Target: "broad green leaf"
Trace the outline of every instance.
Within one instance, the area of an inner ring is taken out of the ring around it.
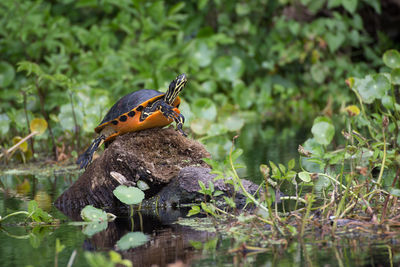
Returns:
[[[300,172],[299,174],[298,172],[298,176],[302,181],[307,183],[311,181],[311,177],[309,173],[307,172]]]
[[[60,240],[59,239],[58,237],[56,240],[56,249],[55,247],[56,253],[60,253],[61,252],[65,249],[65,245],[61,244]]]
[[[294,168],[296,163],[295,164],[295,159],[291,159],[288,163],[288,169],[290,170]]]
[[[281,177],[281,173],[279,169],[276,165],[276,164],[271,161],[269,161],[270,166],[272,171],[272,176],[277,179],[280,179]]]
[[[107,221],[107,216],[106,212],[100,209],[96,208],[91,205],[90,205],[85,206],[81,211],[81,216],[84,221],[91,222],[103,221]]]
[[[358,0],[345,0],[341,2],[343,3],[342,4],[345,9],[350,13],[353,14],[355,11],[357,7]]]
[[[334,136],[335,130],[334,126],[333,125],[328,118],[324,117],[319,117],[314,120],[313,128],[312,126],[311,132],[312,132],[315,139],[319,144],[324,145],[329,145],[332,140]]]
[[[313,64],[310,70],[311,74],[311,76],[315,82],[319,83],[323,83],[324,82],[329,70],[327,67],[320,63],[316,63],[318,64]]]
[[[215,74],[219,79],[228,81],[232,81],[232,82],[240,78],[244,72],[245,68],[243,62],[240,58],[235,56],[231,57],[224,56],[217,59],[213,65],[215,73]]]
[[[365,0],[363,1],[366,5],[367,4],[374,8],[375,12],[380,15],[381,13],[381,1],[379,0]],[[347,1],[345,0],[344,0],[342,1]]]
[[[193,132],[198,135],[203,135],[209,132],[210,128],[212,125],[212,124],[209,120],[202,118],[198,118],[196,119],[195,119],[191,122],[190,127]]]
[[[138,204],[141,203],[145,196],[144,192],[138,188],[136,187],[128,187],[124,185],[119,185],[113,192],[114,195],[122,202],[128,205]]]
[[[193,61],[199,66],[202,67],[206,67],[210,65],[216,53],[215,48],[211,48],[206,42],[201,41],[196,43],[195,47],[195,51],[192,56]]]
[[[217,86],[216,82],[212,80],[210,80],[203,82],[201,85],[201,87],[203,92],[211,94],[212,93],[216,92],[217,88]]]
[[[328,32],[325,36],[326,41],[328,45],[329,49],[332,53],[336,52],[337,49],[342,45],[345,40],[345,36],[341,33],[339,32],[335,34]]]
[[[399,68],[393,69],[391,73],[391,81],[393,84],[400,85],[400,66]]]
[[[0,114],[0,134],[4,136],[5,135],[8,133],[10,126],[11,121],[7,114]]]
[[[117,247],[121,250],[126,250],[140,246],[148,242],[149,239],[148,236],[141,232],[130,232],[125,235],[118,241],[117,242]]]
[[[374,75],[368,75],[362,79],[355,78],[354,89],[358,91],[363,101],[368,104],[372,103],[376,98],[380,99],[385,95],[386,91],[390,89],[391,86],[389,81],[384,74],[376,74]]]
[[[237,131],[241,129],[244,125],[245,120],[240,117],[240,116],[236,114],[232,114],[232,115],[226,118],[223,122],[226,128],[230,131]]]
[[[48,126],[47,121],[41,118],[34,118],[30,123],[30,128],[31,132],[36,132],[40,135],[44,133]]]
[[[36,201],[34,200],[32,200],[28,202],[28,212],[31,213],[37,212],[35,211],[38,209],[38,205]]]
[[[196,215],[196,214],[200,213],[201,210],[199,206],[192,206],[187,215],[188,216]]]
[[[74,108],[72,111],[72,107],[70,103],[69,103],[62,105],[60,109],[60,113],[58,114],[58,118],[60,122],[62,128],[66,130],[73,131],[75,130],[75,125],[74,114],[75,112],[75,117],[78,125],[82,123],[83,119],[83,114],[81,110],[79,109]]]
[[[279,163],[278,165],[280,170],[283,172],[281,173],[286,173],[286,168],[283,164]]]
[[[400,53],[396,50],[389,50],[384,53],[383,58],[384,63],[389,67],[394,69],[395,68],[400,68]]]
[[[399,197],[400,197],[400,189],[391,187],[389,190],[389,193],[394,196]]]
[[[232,198],[230,197],[223,196],[224,199],[227,204],[232,208],[236,208],[236,204]]]
[[[241,80],[236,80],[233,84],[233,95],[235,102],[239,104],[239,106],[243,109],[247,109],[254,103],[255,99],[253,95],[253,91]]]
[[[7,62],[3,61],[0,61],[0,88],[2,87],[4,88],[10,85],[14,79],[15,77],[15,71],[12,65]]]
[[[197,118],[203,118],[212,121],[216,118],[217,112],[217,110],[216,106],[212,100],[208,98],[198,98],[192,105],[191,107],[193,112]]]
[[[94,235],[95,234],[107,229],[108,225],[108,222],[106,221],[92,221],[92,222],[85,224],[82,229],[82,233],[90,237]]]

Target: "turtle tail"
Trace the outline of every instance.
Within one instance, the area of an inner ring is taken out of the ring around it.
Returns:
[[[100,136],[96,138],[84,153],[79,156],[76,162],[76,163],[80,165],[80,168],[86,168],[91,161],[94,153],[102,143],[104,141],[105,137],[104,135],[100,135]]]

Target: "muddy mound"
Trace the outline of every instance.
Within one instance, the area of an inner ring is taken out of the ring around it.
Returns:
[[[209,167],[202,159],[210,156],[203,146],[198,142],[183,136],[172,128],[161,129],[157,128],[136,132],[128,133],[124,135],[117,137],[102,154],[89,165],[86,170],[73,185],[58,198],[55,203],[56,207],[63,211],[74,209],[81,209],[88,204],[111,211],[115,207],[119,205],[119,201],[114,197],[112,192],[119,184],[128,184],[135,185],[140,181],[145,183],[151,188],[145,191],[146,198],[150,197],[156,194],[172,179],[177,176],[179,172],[182,168],[191,166],[202,167]]]

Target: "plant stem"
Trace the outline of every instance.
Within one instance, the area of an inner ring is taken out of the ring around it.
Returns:
[[[37,132],[33,132],[31,133],[27,136],[22,139],[17,143],[13,146],[7,150],[6,151],[5,153],[0,154],[0,158],[5,155],[7,155],[12,152],[20,146],[18,145],[22,145],[21,144],[35,135],[39,133]]]
[[[308,220],[310,212],[312,205],[314,199],[313,192],[309,194],[307,194],[306,198],[307,202],[307,206],[306,211],[303,217],[301,228],[300,234],[301,238],[304,234],[306,222]]]
[[[21,214],[23,214],[29,216],[30,214],[29,212],[25,211],[19,211],[17,212],[16,212],[9,214],[2,218],[0,218],[0,222],[3,221],[8,218],[14,216]]]
[[[22,89],[23,98],[24,112],[26,120],[28,132],[29,134],[30,124],[30,123],[27,111],[27,100],[26,91],[23,91]],[[34,152],[33,139],[29,139],[29,143],[31,148],[32,154],[33,156],[34,154]]]
[[[79,129],[79,126],[78,126],[75,112],[73,102],[72,94],[70,91],[69,95],[70,97],[70,101],[72,112],[75,128],[75,137],[76,141],[75,146],[75,150],[78,151],[80,147]]]
[[[53,154],[56,161],[58,160],[58,152],[57,150],[55,138],[52,130],[51,123],[50,125],[48,114],[45,112],[44,107],[45,106],[44,95],[39,85],[39,82],[37,78],[35,83],[39,98],[40,102],[41,111],[42,115],[46,121],[48,125],[48,128],[50,136],[52,140],[53,148]]]
[[[382,131],[384,146],[384,153],[381,165],[381,167],[377,182],[377,184],[380,188],[381,187],[381,183],[384,169],[386,160],[387,152],[386,144],[385,127],[382,127]]]

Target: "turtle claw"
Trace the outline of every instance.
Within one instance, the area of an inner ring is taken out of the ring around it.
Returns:
[[[161,105],[161,111],[166,118],[173,119],[176,123],[176,127],[179,132],[184,136],[187,137],[187,134],[183,131],[183,127],[182,129],[185,120],[183,115],[173,110],[174,107],[167,105],[169,104],[163,103]]]

